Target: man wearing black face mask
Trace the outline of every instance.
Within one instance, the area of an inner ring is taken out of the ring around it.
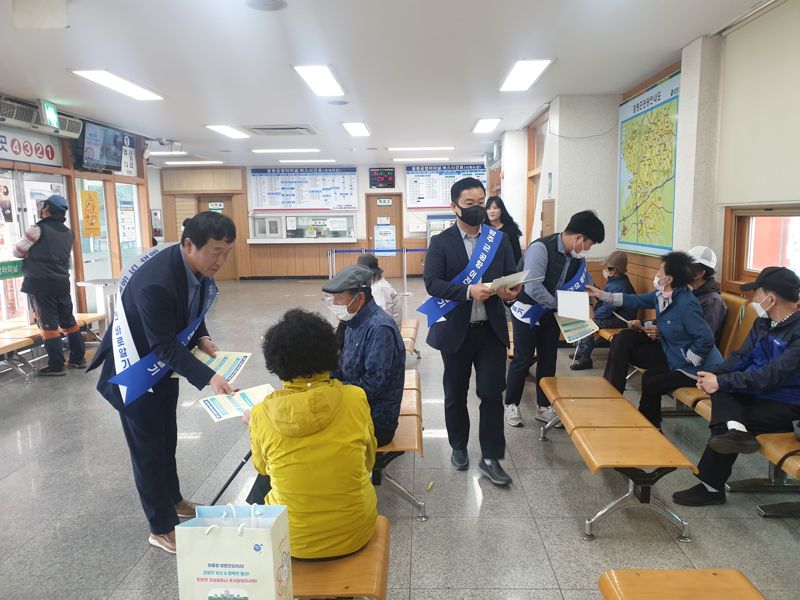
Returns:
[[[505,442],[503,427],[502,391],[505,387],[505,359],[509,340],[504,308],[501,300],[513,301],[522,288],[503,288],[494,291],[484,283],[515,272],[512,248],[506,236],[484,223],[486,216],[484,186],[478,179],[466,178],[455,183],[451,189],[452,208],[457,218],[456,224],[431,239],[425,261],[424,282],[431,297],[419,310],[428,316],[430,327],[427,343],[441,352],[444,365],[443,377],[446,426],[452,451],[451,462],[457,470],[466,470],[469,464],[467,446],[470,425],[467,407],[467,395],[473,364],[476,372],[476,389],[480,402],[479,435],[482,457],[478,464],[479,471],[497,485],[508,485],[512,480],[498,462],[504,458]]]

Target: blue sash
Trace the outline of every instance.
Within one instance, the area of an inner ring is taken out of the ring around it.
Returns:
[[[503,233],[484,224],[482,231],[467,265],[462,272],[452,279],[450,283],[469,285],[481,279],[491,263],[502,241]],[[427,316],[429,327],[443,318],[462,302],[452,300],[430,297],[416,310]]]
[[[521,321],[530,318],[530,327],[533,328],[542,316],[551,309],[547,309],[538,304],[529,305],[518,302],[511,309],[513,315]],[[565,283],[559,290],[564,291],[582,291],[585,289],[588,272],[585,259],[581,259],[581,265],[575,275],[570,281]],[[521,311],[519,307],[524,307]]]
[[[127,406],[142,396],[162,379],[166,376],[171,369],[167,364],[157,358],[153,351],[115,375],[109,382],[126,387],[126,392],[123,396],[123,402]],[[207,277],[202,280],[202,288],[204,303],[200,316],[192,322],[176,336],[180,343],[186,346],[203,320],[216,299],[217,293],[217,287],[213,279]],[[115,322],[113,344],[115,352],[125,352],[125,348],[122,338],[122,326],[119,322]],[[121,304],[121,294],[120,296],[120,305],[117,310],[124,310]]]

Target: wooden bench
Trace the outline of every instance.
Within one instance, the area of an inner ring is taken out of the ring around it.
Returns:
[[[595,473],[602,469],[613,469],[628,479],[628,491],[602,508],[592,517],[585,521],[583,538],[587,540],[594,540],[593,527],[610,514],[624,508],[644,506],[664,516],[681,530],[679,541],[690,542],[689,524],[652,494],[652,487],[664,476],[680,468],[696,470],[694,464],[676,448],[614,388],[604,378],[572,376],[568,377],[542,378],[541,386],[590,471]]]
[[[107,318],[104,313],[75,313],[75,318],[82,330],[86,332],[93,337],[96,342],[101,342],[102,340],[101,336],[104,332],[106,327],[108,327]],[[99,329],[99,334],[90,326],[95,323],[103,324]]]
[[[19,317],[15,317],[4,321],[0,321],[0,332],[6,332],[26,325],[25,318],[21,316]]]
[[[0,333],[0,363],[4,364],[17,373],[24,377],[26,384],[31,382],[31,375],[35,374],[35,368],[24,358],[16,353],[20,350],[31,348],[35,342],[32,338],[11,336],[8,332]],[[27,366],[30,370],[26,372],[21,365]]]
[[[373,483],[379,486],[384,478],[389,483],[390,488],[411,504],[417,509],[416,519],[421,522],[428,520],[425,510],[425,503],[417,498],[413,494],[386,471],[386,467],[395,459],[406,452],[415,452],[421,456],[424,456],[423,443],[422,408],[419,373],[414,370],[406,370],[405,375],[405,381],[398,426],[392,439],[389,443],[378,448],[378,455],[372,477]]]
[[[390,527],[388,519],[378,515],[374,534],[367,545],[354,554],[340,559],[325,561],[307,561],[292,559],[293,598],[342,598],[363,597],[385,600],[387,593],[388,573],[390,550]]]
[[[408,352],[416,355],[417,359],[421,359],[421,354],[415,347],[419,326],[419,320],[403,320],[401,328],[401,336],[403,339],[406,350]]]
[[[598,584],[602,597],[607,600],[763,600],[764,596],[758,590],[740,571],[732,569],[615,569],[604,572],[600,577]]]

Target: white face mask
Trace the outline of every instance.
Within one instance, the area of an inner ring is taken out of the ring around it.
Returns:
[[[607,269],[603,269],[602,273],[604,278],[607,279],[611,278],[610,277],[610,271]]]
[[[752,302],[751,304],[760,318],[767,318],[768,314],[767,310],[761,304],[766,300],[768,296],[760,302]],[[770,307],[774,306],[774,302]]]
[[[657,274],[654,278],[653,282],[654,288],[660,292],[663,292],[665,286],[661,284],[661,279],[663,278],[659,278]]]
[[[584,243],[583,238],[581,238],[581,251],[578,252],[576,249],[577,247],[577,241],[575,246],[571,252],[571,256],[578,259],[584,258],[586,256],[586,252],[584,248],[585,244]]]
[[[350,313],[348,310],[349,306],[357,299],[357,293],[347,305],[338,305],[332,304],[331,307],[333,311],[337,318],[341,321],[348,321],[354,317],[356,313]]]

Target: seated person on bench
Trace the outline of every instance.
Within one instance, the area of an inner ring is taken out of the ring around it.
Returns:
[[[341,557],[357,551],[369,541],[374,532],[377,515],[377,496],[369,478],[375,461],[376,439],[364,390],[331,378],[328,374],[337,366],[337,347],[334,328],[319,315],[294,308],[288,312],[264,335],[263,350],[267,368],[283,381],[283,389],[274,392],[253,408],[249,421],[253,465],[271,487],[263,502],[272,505],[287,505],[288,511],[292,554],[295,558],[316,559]]]
[[[346,384],[358,386],[365,391],[370,407],[379,448],[391,441],[397,428],[404,388],[406,351],[401,334],[394,320],[376,304],[371,291],[373,272],[366,266],[356,264],[344,268],[321,288],[333,296],[333,307],[344,326],[344,336],[338,368],[330,375]]]
[[[707,372],[700,371],[696,386],[712,396],[712,413],[710,423],[711,437],[698,465],[700,484],[673,494],[674,503],[690,506],[701,506],[726,503],[724,487],[738,453],[753,453],[759,449],[756,434],[792,432],[794,421],[800,420],[800,314],[797,307],[800,296],[800,280],[793,271],[782,267],[768,267],[761,272],[755,282],[743,285],[741,290],[755,290],[751,304],[761,318],[756,320],[746,341],[723,362]]]
[[[640,309],[645,308],[656,309],[656,325],[660,334],[657,342],[654,334],[638,334],[635,352],[630,360],[636,365],[647,369],[642,379],[642,393],[638,410],[656,427],[661,428],[661,396],[681,387],[694,386],[694,378],[701,365],[708,370],[723,360],[715,345],[712,332],[702,313],[699,302],[692,294],[688,286],[691,279],[691,257],[683,252],[670,252],[662,257],[661,266],[653,282],[655,291],[645,294],[610,294],[590,285],[586,287],[590,295],[619,307]],[[628,357],[615,356],[613,342],[605,375],[615,386],[620,371],[623,382],[628,366]]]
[[[628,329],[616,334],[611,342],[608,361],[603,375],[621,394],[625,389],[627,372],[630,364],[642,368],[648,367],[638,362],[636,358],[641,346],[646,345],[658,346],[659,329],[656,324],[648,321],[644,323],[638,320],[628,321]],[[699,302],[705,319],[714,334],[715,345],[719,340],[728,309],[716,288],[713,278],[714,271],[707,264],[716,264],[716,257],[710,249],[702,246],[692,247],[688,254],[692,257],[690,284],[692,293]]]
[[[603,263],[603,274],[607,281],[602,291],[613,293],[621,293],[634,294],[635,291],[626,273],[627,269],[627,255],[621,251],[615,251],[608,256]],[[625,327],[628,321],[635,319],[637,310],[623,308],[618,311],[627,321],[622,321],[613,314],[613,305],[599,301],[594,305],[593,318],[594,322],[601,328],[612,328]],[[570,370],[582,370],[594,368],[591,357],[594,347],[594,336],[590,335],[577,342],[574,358],[574,362],[570,366]]]

